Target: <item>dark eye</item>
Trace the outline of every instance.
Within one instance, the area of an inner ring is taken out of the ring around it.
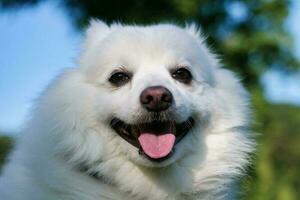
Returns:
[[[124,85],[128,82],[129,82],[131,78],[131,74],[124,72],[114,72],[109,79],[109,82],[115,86],[119,86],[117,87]]]
[[[173,78],[185,84],[189,84],[190,83],[192,79],[192,75],[190,71],[186,68],[182,67],[183,68],[179,68],[171,72],[173,73],[171,74]]]

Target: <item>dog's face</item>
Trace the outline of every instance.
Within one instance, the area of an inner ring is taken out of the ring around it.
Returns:
[[[114,25],[109,27],[101,22],[92,22],[87,32],[84,49],[79,61],[80,68],[71,73],[62,76],[56,85],[45,99],[46,104],[55,101],[46,107],[56,107],[46,112],[50,118],[44,121],[54,121],[54,127],[61,126],[60,130],[65,130],[63,134],[66,138],[61,139],[60,145],[76,164],[83,163],[96,171],[103,170],[104,161],[110,161],[114,158],[140,165],[151,167],[165,167],[184,160],[193,164],[221,155],[222,151],[211,152],[212,145],[216,145],[218,141],[207,141],[209,135],[247,124],[247,96],[244,90],[234,76],[227,70],[221,69],[217,60],[204,45],[195,27],[183,28],[172,25],[157,25],[145,27]],[[112,166],[118,165],[115,159]]]
[[[38,132],[36,137],[50,153],[56,155],[73,168],[111,181],[119,185],[124,191],[137,195],[142,199],[156,195],[157,199],[164,199],[167,195],[188,191],[192,186],[201,190],[215,190],[216,187],[223,188],[223,184],[238,174],[247,162],[248,153],[252,151],[252,144],[246,133],[249,119],[248,96],[236,77],[230,71],[221,68],[217,60],[207,48],[195,27],[181,28],[173,25],[133,26],[113,25],[109,27],[101,22],[93,21],[88,29],[83,52],[79,60],[80,67],[65,72],[52,84],[41,98],[32,122]]]
[[[95,85],[98,89],[95,107],[99,121],[104,126],[109,126],[111,130],[110,136],[117,140],[121,153],[125,155],[138,164],[150,166],[163,166],[168,165],[199,150],[199,137],[202,128],[204,128],[209,116],[209,108],[207,102],[206,91],[212,86],[214,79],[212,73],[213,67],[210,62],[211,57],[203,56],[208,53],[206,49],[201,49],[199,42],[192,34],[187,31],[174,26],[162,25],[148,28],[116,27],[109,28],[102,24],[98,25],[94,23],[88,32],[87,39],[86,51],[81,61],[88,81]]]

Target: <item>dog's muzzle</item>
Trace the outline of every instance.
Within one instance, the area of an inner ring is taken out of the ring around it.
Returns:
[[[140,101],[142,105],[147,111],[152,112],[160,112],[166,110],[172,105],[173,101],[173,96],[171,92],[166,88],[162,86],[151,86],[153,87],[149,87],[143,90],[140,96]]]

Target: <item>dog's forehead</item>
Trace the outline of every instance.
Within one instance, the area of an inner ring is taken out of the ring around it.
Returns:
[[[137,28],[123,28],[112,33],[103,42],[101,46],[105,51],[105,58],[110,57],[106,54],[114,54],[114,59],[118,59],[122,62],[128,62],[133,65],[146,67],[148,63],[152,68],[161,64],[182,64],[180,62],[186,62],[196,56],[198,49],[193,38],[183,31],[177,28],[175,29],[168,28],[161,30],[157,28],[143,28],[139,27]]]
[[[201,41],[184,29],[176,26],[165,26],[158,25],[156,26],[148,26],[144,27],[136,26],[121,27],[111,32],[101,41],[96,46],[88,55],[85,60],[87,62],[83,64],[90,73],[92,76],[99,77],[106,79],[112,72],[118,68],[123,68],[135,74],[139,71],[155,74],[155,72],[159,72],[159,74],[168,73],[173,68],[184,66],[188,66],[195,73],[196,73],[199,80],[203,77],[210,77],[210,66],[214,65],[210,61],[211,57],[205,45],[202,44]],[[207,80],[211,78],[203,78]]]

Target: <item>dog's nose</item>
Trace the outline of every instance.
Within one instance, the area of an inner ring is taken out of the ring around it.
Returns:
[[[168,109],[171,105],[173,101],[173,97],[171,92],[166,88],[162,86],[152,86],[154,87],[149,87],[144,90],[143,91],[140,96],[140,101],[143,107],[152,112],[157,112],[162,111]]]

